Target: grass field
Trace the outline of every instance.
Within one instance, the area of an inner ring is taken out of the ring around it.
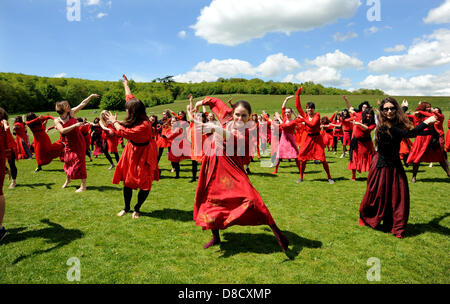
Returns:
[[[75,181],[66,189],[60,189],[65,179],[62,162],[55,160],[38,173],[33,172],[36,166],[35,160],[21,160],[17,163],[19,171],[17,189],[7,189],[9,181],[5,180],[6,213],[4,223],[9,233],[0,246],[0,283],[70,283],[66,275],[71,266],[66,265],[69,258],[77,257],[81,264],[81,283],[238,283],[370,283],[365,276],[370,267],[367,262],[370,257],[379,258],[381,265],[381,283],[450,283],[449,241],[450,211],[448,200],[450,180],[436,163],[432,169],[426,163],[421,166],[416,184],[410,184],[411,205],[410,216],[405,239],[397,239],[390,234],[357,225],[359,205],[365,190],[367,173],[359,174],[356,182],[351,181],[351,172],[346,170],[348,159],[339,159],[339,150],[337,156],[327,152],[331,173],[336,181],[334,185],[328,184],[322,166],[309,162],[304,183],[296,184],[298,173],[294,162],[281,162],[278,176],[271,175],[273,168],[263,167],[259,161],[251,163],[251,181],[262,197],[278,225],[289,237],[291,261],[281,250],[268,226],[244,227],[234,226],[222,232],[222,245],[205,250],[201,246],[210,239],[210,232],[201,230],[191,218],[196,185],[190,183],[190,161],[181,162],[181,178],[175,180],[165,153],[161,161],[162,179],[154,184],[149,197],[141,209],[142,217],[134,221],[129,214],[122,219],[115,216],[123,207],[122,187],[111,183],[113,173],[104,156],[87,163],[88,179],[88,191],[80,194],[74,193],[80,182]],[[279,111],[284,96],[233,96],[233,100],[247,99],[257,113],[263,109],[270,113]],[[318,112],[329,114],[345,106],[340,96],[303,96],[303,102],[314,101]],[[409,97],[410,107],[415,108],[417,101],[422,99],[442,108],[446,119],[450,116],[450,102],[445,98],[429,98]],[[351,97],[350,102],[355,106],[365,99],[374,104],[374,97]],[[186,101],[178,101],[169,106],[174,112],[185,108]],[[159,115],[168,106],[158,106],[147,111]],[[97,114],[91,110],[85,110],[79,115],[91,119]],[[53,141],[60,136],[52,130],[51,137]],[[411,179],[411,167],[406,173]],[[135,191],[132,205],[137,201]]]

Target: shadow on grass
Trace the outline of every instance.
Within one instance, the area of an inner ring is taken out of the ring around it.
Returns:
[[[51,186],[56,184],[54,183],[37,183],[35,184],[17,184],[16,186],[17,188],[24,187],[32,188],[33,189],[37,187],[46,187],[47,189],[51,189]]]
[[[434,219],[427,223],[411,224],[407,224],[407,227],[405,235],[407,237],[412,237],[417,236],[426,232],[431,232],[438,233],[443,235],[448,236],[450,235],[450,229],[439,224],[442,220],[449,216],[450,216],[450,213],[447,213],[442,216]]]
[[[85,235],[83,232],[77,229],[67,229],[60,225],[52,222],[48,219],[44,219],[39,222],[49,225],[50,227],[40,229],[36,230],[23,232],[21,232],[27,229],[23,227],[12,229],[7,229],[7,235],[3,241],[2,240],[2,245],[6,245],[12,243],[23,241],[32,238],[43,238],[47,240],[47,243],[56,244],[52,247],[44,250],[37,250],[27,255],[22,255],[15,259],[12,263],[13,265],[18,263],[26,259],[31,257],[49,252],[67,245],[73,241],[81,238]]]
[[[145,212],[140,212],[140,215],[143,216],[157,218],[165,220],[173,220],[177,221],[186,222],[193,221],[193,211],[189,211],[174,209],[170,209],[166,208],[162,210],[156,210],[149,213]]]
[[[344,177],[340,177],[334,178],[333,176],[333,180],[336,182],[337,181],[342,181],[351,180],[348,178]],[[320,181],[328,183],[328,179],[326,178],[320,178],[318,179],[313,179],[310,181]],[[308,181],[307,176],[305,176],[304,181]],[[325,172],[324,173],[325,175]]]
[[[113,190],[117,191],[121,191],[124,189],[118,186],[118,187],[103,185],[105,186],[90,186],[88,183],[87,187],[87,191],[91,191],[92,190],[102,192]],[[73,188],[77,189],[81,186],[78,184],[77,186],[76,181],[73,181],[71,182],[75,184],[71,184],[66,188]]]
[[[221,241],[220,250],[224,252],[221,258],[227,258],[240,253],[248,252],[264,254],[276,253],[282,251],[275,236],[261,233],[256,234],[248,233],[236,233],[228,232],[223,234],[223,238],[226,242]],[[305,247],[310,248],[318,248],[322,247],[322,242],[301,237],[294,233],[287,231],[282,231],[288,239],[290,244],[289,248],[285,254],[291,260],[295,259]],[[271,231],[268,227],[265,231]]]
[[[425,178],[421,179],[419,178],[421,177],[417,178],[416,183],[425,182],[437,182],[450,183],[450,178]]]
[[[251,171],[251,174],[248,176],[255,176],[268,177],[275,178],[278,176],[275,174],[263,172],[257,172]]]

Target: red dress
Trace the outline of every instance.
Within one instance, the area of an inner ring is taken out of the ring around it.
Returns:
[[[118,184],[123,180],[124,186],[133,189],[140,189],[146,191],[151,190],[153,180],[159,180],[159,169],[157,161],[158,152],[156,143],[153,137],[151,122],[147,120],[131,128],[121,126],[119,131],[116,131],[117,135],[127,139],[127,142],[120,159],[116,167],[113,178],[113,184]],[[126,100],[134,98],[132,95],[127,95]]]
[[[48,164],[55,158],[62,156],[64,149],[64,145],[58,141],[52,144],[50,139],[46,131],[45,125],[45,121],[49,119],[55,119],[50,116],[43,116],[43,120],[39,117],[31,121],[27,121],[26,123],[32,132],[34,136],[33,142],[36,159],[38,165],[44,165]]]
[[[86,151],[86,152],[90,150],[89,149],[91,144],[91,136],[90,131],[91,127],[90,124],[88,124],[86,125],[81,127],[80,130],[82,134],[85,141]]]
[[[86,148],[85,144],[85,140],[81,132],[80,128],[77,127],[68,133],[62,135],[62,140],[65,146],[64,149],[64,170],[68,178],[72,180],[81,179],[86,179],[87,177],[85,158]],[[63,128],[66,128],[78,123],[77,119],[71,117],[67,122],[63,124]]]
[[[27,159],[28,155],[25,149],[24,145],[25,145],[29,148],[30,147],[28,137],[25,131],[26,130],[26,126],[25,124],[20,122],[16,122],[14,125],[14,129],[16,133],[16,139],[17,153],[16,155],[17,159]]]
[[[349,146],[351,141],[351,137],[350,134],[353,128],[353,115],[349,118],[345,119],[342,121],[343,137],[343,146]]]
[[[108,124],[106,127],[110,130],[113,132],[111,132],[104,130],[103,131],[102,136],[103,140],[106,140],[107,142],[108,148],[108,152],[111,153],[118,153],[118,137],[115,129],[112,124]]]
[[[369,126],[367,130],[364,130],[360,125],[355,125],[353,131],[353,137],[358,139],[356,146],[352,153],[352,159],[348,164],[348,170],[357,170],[359,173],[364,172],[368,172],[375,152],[371,137],[371,132],[376,128],[376,124],[374,124]]]
[[[0,128],[0,195],[3,195],[3,185],[5,177],[6,153],[7,145],[7,136],[6,132],[3,127],[2,125]]]
[[[168,137],[167,136],[171,129],[171,127],[168,122],[169,120],[168,120],[163,124],[161,132],[161,136],[158,138],[157,143],[158,148],[169,148],[171,145],[171,141],[166,138],[162,137],[164,136]]]
[[[198,162],[201,162],[204,155],[204,150],[203,148],[205,141],[208,137],[209,136],[200,132],[196,131],[194,122],[191,122],[190,125],[189,129],[189,133],[191,152],[191,159]]]
[[[438,138],[439,134],[432,134],[437,133],[433,125],[428,127],[417,136],[414,142],[407,161],[408,164],[412,163],[417,164],[421,162],[444,162],[445,158],[444,154],[440,146],[437,138],[437,145],[433,145],[433,137],[436,135]],[[427,117],[435,115],[433,113],[423,112],[421,110],[419,115],[415,115],[414,120],[414,125],[416,126],[423,122]]]
[[[448,121],[448,128],[446,136],[446,141],[445,139],[446,145],[446,151],[449,152],[450,152],[450,118]]]
[[[188,134],[187,127],[188,129],[189,124],[185,121],[180,120],[175,122],[172,126],[171,130],[166,133],[167,141],[171,142],[169,155],[168,156],[168,160],[172,162],[179,162],[183,160],[191,158],[191,145],[187,138]]]
[[[247,148],[244,156],[238,156],[236,142],[240,142],[244,140],[246,144],[250,141],[248,132],[238,134],[236,130],[226,129],[233,134],[234,145],[235,149],[233,155],[229,155],[225,151],[226,140],[218,141],[224,143],[221,145],[215,145],[216,153],[205,153],[203,160],[196,192],[193,217],[197,225],[202,227],[202,229],[223,229],[235,225],[251,226],[258,225],[273,225],[275,223],[270,213],[256,189],[252,185],[244,169],[244,165],[249,163],[250,157]],[[216,115],[223,126],[232,119],[232,109],[227,107],[224,102],[219,99],[206,97],[204,104],[209,105],[211,109]],[[210,137],[220,136],[216,134]]]
[[[324,145],[329,147],[333,146],[333,138],[332,134],[334,126],[328,126],[328,127],[324,127],[321,132],[321,134],[323,139]]]

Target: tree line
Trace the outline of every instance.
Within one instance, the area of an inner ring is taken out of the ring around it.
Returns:
[[[44,77],[12,73],[0,73],[0,106],[10,113],[19,113],[49,111],[53,111],[56,101],[66,100],[74,106],[91,94],[96,93],[100,94],[101,98],[92,100],[87,108],[99,108],[111,110],[124,110],[125,98],[121,80],[115,81],[98,81],[81,79]],[[231,94],[294,95],[298,87],[302,84],[304,95],[385,95],[381,90],[374,90],[362,89],[352,92],[336,88],[327,87],[311,82],[307,82],[300,84],[266,81],[259,79],[252,79],[232,78],[228,79],[220,78],[214,82],[190,83],[176,83],[171,75],[166,77],[154,79],[152,82],[140,83],[130,80],[129,85],[134,95],[145,103],[149,107],[172,103],[177,99],[188,99],[188,95],[192,93],[194,97],[200,97],[208,95]]]

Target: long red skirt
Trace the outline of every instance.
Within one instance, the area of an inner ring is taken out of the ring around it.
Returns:
[[[450,152],[450,129],[448,132],[447,130],[445,142],[446,151],[449,152]]]
[[[347,170],[357,170],[359,173],[364,172],[369,172],[371,164],[375,152],[372,141],[368,141],[364,142],[358,141],[356,148],[353,151],[352,161],[349,161]]]
[[[434,149],[431,145],[433,135],[426,135],[424,136],[417,136],[414,142],[407,161],[408,164],[411,163],[417,164],[421,162],[440,162],[445,161],[444,154],[440,147]]]
[[[65,145],[64,150],[64,170],[68,178],[72,180],[81,179],[86,179],[87,175],[85,159],[86,147],[85,140],[79,128],[75,128],[70,132],[64,135],[63,136],[63,141]],[[78,122],[75,118],[71,118],[62,126],[65,128],[77,123]]]
[[[197,225],[202,227],[202,229],[223,229],[235,225],[249,226],[260,225],[273,225],[275,223],[270,213],[256,189],[253,187],[241,164],[235,160],[239,157],[219,156],[214,155],[210,156],[205,156],[203,160],[197,187],[193,217]]]
[[[409,216],[410,202],[409,189],[406,175],[402,166],[391,168],[386,167],[377,169],[378,153],[373,158],[368,177],[366,191],[360,205],[360,218],[367,224],[373,228],[375,228],[383,221],[383,230],[388,231],[396,235],[403,234],[405,230]]]

